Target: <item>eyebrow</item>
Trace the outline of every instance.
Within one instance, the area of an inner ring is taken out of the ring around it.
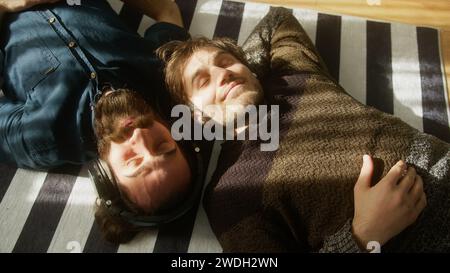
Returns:
[[[220,50],[216,52],[215,52],[212,57],[214,61],[218,58],[222,56],[223,55],[231,55],[230,53],[224,50]],[[202,69],[199,69],[193,74],[191,82],[191,86],[195,85],[194,84],[194,82],[199,75],[203,72]]]
[[[146,162],[144,162],[135,170],[129,173],[126,173],[122,175],[129,178],[134,178],[138,176],[138,175],[142,173],[147,166]],[[172,154],[177,152],[177,148],[176,148],[171,151],[165,154],[159,156],[163,156],[163,157],[172,155]]]

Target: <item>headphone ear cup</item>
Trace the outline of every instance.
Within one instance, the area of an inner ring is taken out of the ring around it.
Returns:
[[[89,174],[92,181],[93,181],[98,194],[99,198],[105,201],[110,200],[110,202],[118,198],[120,194],[115,184],[114,178],[110,175],[109,171],[104,168],[107,168],[107,164],[102,162],[100,159],[95,159],[89,164],[88,169]]]

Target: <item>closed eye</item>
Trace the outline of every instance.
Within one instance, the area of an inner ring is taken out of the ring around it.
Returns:
[[[201,88],[205,87],[208,83],[209,82],[209,78],[203,78],[205,79],[201,79],[200,82],[199,87]]]
[[[220,65],[220,67],[225,68],[230,66],[234,64],[234,61],[232,59],[226,58],[228,59],[223,60]]]

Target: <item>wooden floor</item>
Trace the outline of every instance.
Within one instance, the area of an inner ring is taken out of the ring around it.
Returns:
[[[447,81],[447,89],[450,99],[450,0],[240,0],[246,2],[259,2],[290,7],[300,7],[313,9],[324,12],[359,16],[376,19],[414,24],[415,25],[436,27],[440,29],[441,45],[445,66],[445,70]]]

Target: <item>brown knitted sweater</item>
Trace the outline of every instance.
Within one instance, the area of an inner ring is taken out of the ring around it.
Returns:
[[[362,165],[362,155],[366,153],[380,159],[377,181],[400,159],[406,159],[407,163],[414,166],[423,178],[429,204],[416,223],[383,246],[382,251],[410,252],[421,251],[450,251],[450,145],[431,136],[419,132],[397,118],[361,104],[348,95],[329,75],[314,47],[297,21],[287,9],[277,8],[271,10],[250,36],[244,47],[252,68],[263,80],[267,103],[280,105],[280,145],[278,150],[273,152],[261,152],[259,141],[228,141],[223,144],[217,168],[205,193],[204,205],[213,229],[225,252],[282,252],[286,251],[307,252],[356,252],[360,251],[352,237],[350,224],[354,213],[353,189]]]

